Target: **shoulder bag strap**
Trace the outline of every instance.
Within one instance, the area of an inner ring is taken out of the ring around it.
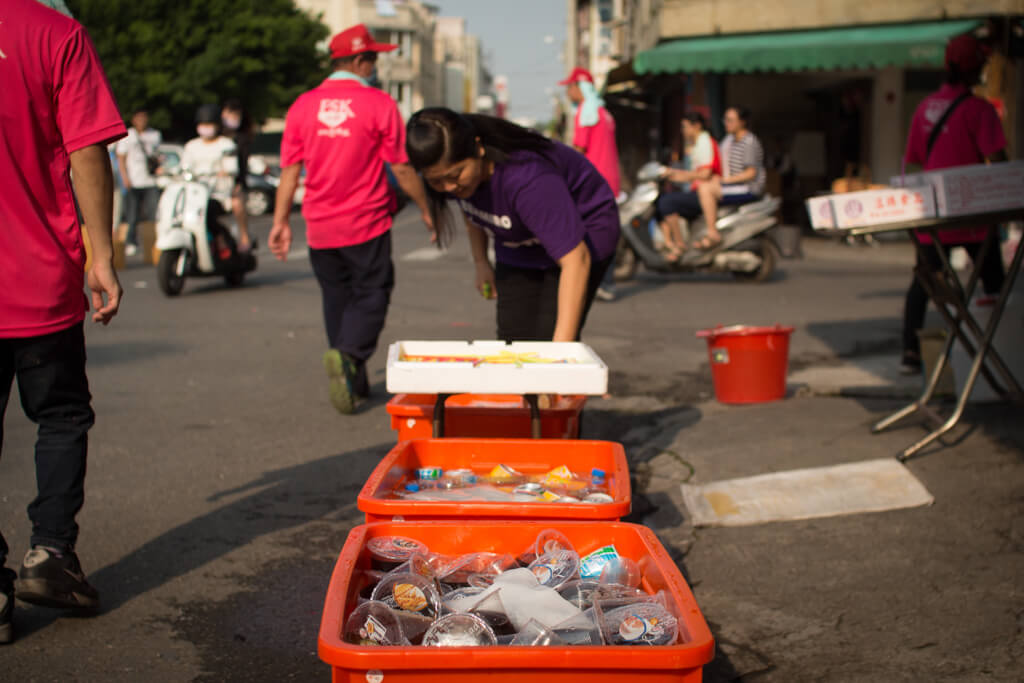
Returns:
[[[972,95],[969,89],[966,92],[962,93],[955,99],[951,103],[937,122],[931,132],[927,142],[925,160],[927,161],[936,142],[938,137],[954,110],[964,101]]]

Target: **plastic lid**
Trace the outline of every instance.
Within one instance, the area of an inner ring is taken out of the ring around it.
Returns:
[[[578,576],[580,557],[573,550],[556,550],[541,555],[530,564],[529,568],[540,584],[553,588],[557,588]]]
[[[591,472],[592,477],[602,478],[602,479],[606,477],[606,474],[604,470],[596,468],[594,468]]]
[[[365,646],[400,645],[407,644],[400,621],[394,611],[389,608],[385,603],[377,601],[370,601],[358,606],[351,614],[345,624],[344,637],[348,642]]]
[[[405,485],[405,490],[412,492],[417,492],[421,489],[418,484],[414,482],[410,482]]]
[[[380,559],[397,562],[401,562],[409,559],[414,552],[427,553],[428,549],[424,544],[413,539],[399,536],[381,536],[369,540],[366,545],[371,554]]]

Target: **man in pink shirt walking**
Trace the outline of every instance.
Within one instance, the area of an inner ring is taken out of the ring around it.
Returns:
[[[567,78],[558,84],[566,86],[567,96],[576,107],[572,145],[592,163],[611,188],[617,200],[621,190],[619,159],[616,140],[614,119],[605,107],[603,101],[597,93],[591,73],[586,68],[576,67]],[[608,268],[596,295],[598,299],[612,302],[615,298],[613,266]]]
[[[978,82],[987,58],[984,46],[973,36],[968,34],[955,37],[948,42],[945,55],[947,82],[937,91],[921,102],[912,119],[905,155],[905,162],[921,165],[924,170],[930,170],[1006,160],[1006,139],[996,110],[987,100],[973,95],[970,89]],[[907,374],[920,372],[922,366],[917,332],[923,325],[928,301],[926,292],[915,275],[907,292],[904,313],[902,370]],[[975,227],[941,232],[942,248],[948,253],[953,246],[963,246],[976,263],[980,257],[987,227]],[[983,289],[988,294],[1000,292],[1005,274],[997,242],[992,242],[994,248],[984,254],[981,273]],[[937,252],[931,249],[918,252],[917,269],[940,270],[941,261]],[[931,244],[931,237],[923,233],[915,236],[923,244]]]
[[[434,235],[422,182],[408,162],[405,150],[405,126],[393,98],[367,83],[374,73],[378,54],[396,49],[396,45],[376,43],[361,23],[336,35],[330,43],[333,72],[321,85],[299,96],[288,111],[281,147],[281,176],[276,198],[273,226],[267,242],[277,259],[286,260],[292,242],[289,214],[302,169],[307,169],[303,207],[311,265],[321,288],[323,312],[329,347],[323,358],[332,403],[341,414],[353,414],[358,401],[370,395],[365,362],[373,354],[385,322],[394,280],[390,227],[397,204],[396,192],[387,181],[386,164],[390,165],[400,187],[420,208],[425,224]]]
[[[15,587],[13,570],[3,568],[9,548],[0,535],[0,643],[13,641],[14,587],[21,601],[54,607],[95,607],[99,593],[87,582],[74,549],[79,530],[75,517],[83,505],[88,432],[94,421],[85,366],[86,359],[83,323],[89,303],[83,292],[83,278],[91,291],[94,321],[106,324],[117,314],[122,292],[114,267],[111,239],[113,180],[107,144],[127,134],[92,43],[80,23],[33,0],[5,0],[0,5],[0,91],[3,95],[3,124],[0,128],[0,271],[0,443],[4,415],[15,376],[24,413],[39,426],[35,454],[38,494],[28,507],[33,534]],[[93,265],[84,279],[85,253],[75,199],[87,227]]]

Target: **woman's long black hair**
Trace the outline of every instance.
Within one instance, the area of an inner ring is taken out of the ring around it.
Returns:
[[[440,162],[452,164],[477,155],[478,142],[484,147],[484,158],[497,164],[504,163],[512,152],[526,150],[545,154],[553,148],[554,143],[540,134],[499,118],[478,114],[461,114],[444,107],[433,107],[420,110],[411,117],[407,125],[406,148],[410,162],[418,172]],[[445,194],[434,190],[428,183],[424,183],[432,219],[439,236],[439,246],[450,242],[454,227]]]

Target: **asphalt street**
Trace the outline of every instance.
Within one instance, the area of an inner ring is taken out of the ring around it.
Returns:
[[[339,416],[330,405],[320,359],[325,346],[318,289],[303,247],[300,217],[293,218],[297,242],[287,263],[274,261],[264,246],[269,220],[256,219],[261,264],[240,289],[229,289],[219,280],[190,280],[179,298],[166,298],[157,290],[154,267],[131,261],[120,276],[127,294],[120,313],[109,327],[87,325],[90,382],[96,411],[78,553],[104,604],[98,613],[85,616],[17,603],[17,642],[0,650],[1,681],[328,681],[330,669],[316,657],[317,635],[326,585],[347,533],[361,519],[354,500],[367,475],[396,440],[385,409],[385,348],[400,339],[482,339],[494,337],[494,305],[476,295],[465,235],[443,254],[430,247],[415,212],[406,210],[393,231],[397,284],[379,350],[370,364],[373,398],[356,416]],[[815,681],[1024,680],[1024,434],[1018,406],[972,409],[956,438],[908,464],[937,499],[928,508],[733,529],[695,529],[687,522],[678,484],[889,456],[923,433],[914,423],[879,436],[869,434],[870,423],[901,405],[893,396],[820,395],[811,386],[795,387],[782,402],[738,408],[714,402],[706,345],[694,333],[716,324],[793,324],[790,371],[822,369],[869,356],[897,364],[902,303],[913,261],[906,243],[857,248],[812,239],[802,260],[786,260],[773,282],[740,284],[727,277],[638,275],[612,304],[595,303],[583,338],[611,368],[610,397],[587,403],[584,436],[624,442],[637,480],[633,520],[652,526],[684,570],[718,643],[718,655],[705,671],[705,681]],[[0,472],[0,517],[15,567],[28,548],[27,505],[34,495],[33,426],[24,417],[14,392],[6,417]]]

